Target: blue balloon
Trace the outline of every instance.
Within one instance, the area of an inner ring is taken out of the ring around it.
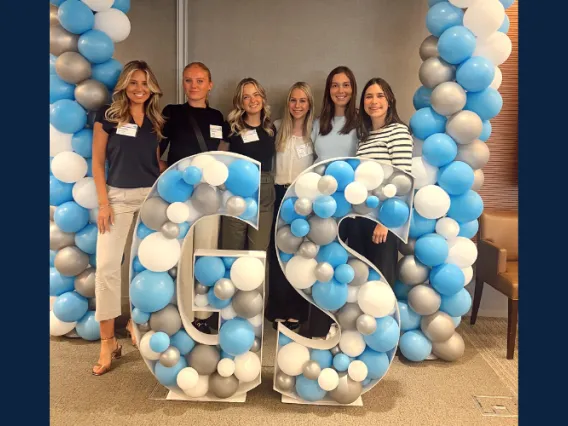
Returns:
[[[175,347],[179,350],[181,356],[187,355],[195,346],[195,342],[188,334],[185,330],[181,329],[173,335],[171,336],[170,340],[170,344]]]
[[[237,259],[237,257],[223,257],[222,260],[226,268],[230,270],[233,264],[234,264]]]
[[[50,0],[50,3],[54,5],[59,7],[65,0]]]
[[[348,292],[348,286],[339,282],[332,278],[330,281],[326,282],[317,281],[312,287],[312,296],[316,304],[320,307],[327,310],[335,310],[341,308],[347,302]]]
[[[126,14],[130,9],[130,0],[114,0],[112,7],[113,8],[120,10]]]
[[[53,250],[50,249],[50,267],[54,267],[54,263],[55,257],[57,253],[57,251]]]
[[[471,296],[469,292],[464,288],[463,288],[454,294],[449,296],[441,295],[441,304],[439,310],[448,314],[453,317],[463,316],[470,310],[472,302]]]
[[[428,219],[423,217],[413,208],[412,210],[410,224],[409,234],[409,238],[416,239],[425,234],[435,232],[436,219]]]
[[[60,5],[58,11],[58,16],[61,26],[68,31],[74,34],[82,34],[94,27],[94,15],[91,9],[83,2],[76,0],[67,0]]]
[[[147,237],[149,235],[157,231],[155,231],[149,228],[141,221],[140,222],[136,230],[136,234],[138,238],[143,239]]]
[[[164,332],[159,331],[153,334],[150,338],[149,345],[153,352],[161,353],[164,352],[170,345],[170,339],[168,335]]]
[[[72,233],[78,232],[88,224],[89,218],[89,211],[86,209],[80,206],[74,201],[68,201],[57,207],[54,213],[54,220],[56,224],[63,232]]]
[[[56,74],[55,61],[56,63],[57,58],[58,57],[50,53],[50,61],[49,65],[50,75]]]
[[[507,9],[511,6],[512,6],[515,1],[516,0],[499,0],[503,5],[505,9]]]
[[[313,210],[316,215],[322,218],[328,218],[333,216],[337,209],[337,203],[333,197],[328,195],[322,195],[317,197],[313,203]]]
[[[89,263],[92,267],[96,268],[96,255],[90,255],[89,258]]]
[[[50,123],[58,130],[63,133],[75,133],[84,128],[87,122],[87,114],[80,104],[73,100],[67,99],[62,99],[53,103],[50,107]]]
[[[249,161],[242,159],[238,159],[229,164],[228,169],[229,173],[225,185],[228,190],[235,195],[238,195],[242,197],[250,197],[259,189],[260,179],[259,169],[257,165]]]
[[[437,37],[440,37],[444,31],[453,26],[463,25],[463,21],[464,13],[461,8],[456,7],[448,2],[444,1],[434,5],[428,10],[426,18],[426,24],[427,28],[431,34]]]
[[[342,353],[339,353],[334,356],[333,361],[333,365],[335,369],[339,372],[347,371],[348,368],[351,361],[351,359],[346,355]]]
[[[390,198],[384,201],[383,201],[379,209],[378,220],[385,226],[389,228],[397,228],[405,224],[409,218],[410,214],[410,209],[404,201],[398,198]]]
[[[394,285],[393,290],[398,301],[399,300],[407,300],[409,291],[412,289],[412,286],[405,284],[402,282],[398,280],[396,280]]]
[[[368,281],[376,281],[381,279],[380,275],[374,270],[373,269],[369,269],[369,272]]]
[[[64,99],[74,100],[74,95],[75,85],[70,84],[62,80],[59,76],[55,74],[50,75],[49,91],[50,104],[59,100]]]
[[[278,343],[280,346],[281,347],[287,345],[287,344],[292,342],[292,340],[288,337],[281,333],[279,333]]]
[[[468,110],[476,113],[480,117],[482,121],[490,120],[500,113],[503,105],[503,100],[501,94],[496,90],[490,87],[479,92],[468,92],[466,104],[463,110]]]
[[[447,0],[428,0],[428,4],[430,8],[431,7],[434,6],[434,5],[439,3],[449,1]]]
[[[404,357],[411,361],[417,362],[425,360],[430,354],[432,350],[432,345],[428,338],[419,330],[412,330],[404,333],[400,339],[400,350]]]
[[[92,129],[84,128],[72,136],[72,147],[73,151],[85,158],[92,158],[92,141],[93,133]]]
[[[246,203],[246,208],[244,212],[240,215],[241,218],[247,220],[251,220],[257,216],[258,210],[258,206],[257,202],[254,198],[248,197],[244,199]]]
[[[414,311],[405,301],[398,300],[398,305],[400,313],[400,319],[401,325],[400,327],[402,331],[407,331],[420,328],[421,316]]]
[[[371,335],[363,335],[364,340],[369,347],[376,351],[382,352],[386,352],[394,349],[398,342],[400,334],[400,326],[392,316],[385,316],[387,317],[376,318],[377,326],[376,330]]]
[[[106,62],[111,59],[114,53],[114,43],[108,35],[102,31],[94,29],[86,32],[79,37],[78,46],[79,52],[89,61],[94,64],[98,64]]]
[[[74,291],[69,291],[58,296],[53,305],[53,312],[58,319],[64,322],[72,322],[79,321],[84,316],[88,309],[88,299]]]
[[[448,243],[445,238],[435,233],[431,233],[422,236],[416,240],[415,253],[416,258],[422,263],[428,266],[433,267],[442,264],[447,258],[449,251]]]
[[[321,246],[316,258],[318,262],[326,262],[335,268],[341,264],[347,263],[348,258],[348,254],[344,247],[340,245],[340,243],[336,241],[331,243],[323,246]]]
[[[464,284],[465,276],[462,270],[455,264],[442,264],[435,267],[430,271],[429,277],[430,283],[435,290],[442,295],[451,296],[455,294],[464,288]]]
[[[201,183],[202,173],[201,169],[195,166],[189,166],[184,170],[182,174],[183,180],[187,183],[191,185],[195,185]]]
[[[476,36],[468,29],[460,24],[446,29],[441,35],[438,41],[438,51],[441,58],[450,64],[457,65],[470,58],[474,51],[476,46]]]
[[[221,327],[219,333],[219,341],[221,349],[233,356],[237,356],[250,350],[254,342],[255,336],[253,326],[245,318],[236,317],[224,323]]]
[[[497,30],[500,32],[507,34],[510,28],[510,20],[508,16],[506,15],[505,14],[503,22],[499,29]]]
[[[280,250],[279,251],[279,255],[282,262],[287,262],[295,255],[291,254],[285,253]]]
[[[320,367],[322,369],[331,367],[333,362],[333,357],[332,353],[328,350],[311,349],[310,359],[316,361]]]
[[[182,177],[182,172],[175,169],[168,170],[159,177],[157,188],[159,195],[166,201],[170,203],[187,201],[191,196],[193,192],[193,187],[185,182]]]
[[[74,277],[70,277],[62,275],[59,272],[55,267],[50,267],[49,286],[49,296],[59,296],[65,293],[70,292],[74,290]]]
[[[430,164],[436,167],[440,167],[448,164],[456,158],[458,150],[456,142],[451,137],[444,133],[435,133],[427,138],[424,142],[422,150],[423,158]]]
[[[344,192],[336,191],[332,196],[336,202],[337,207],[335,212],[333,215],[334,218],[341,218],[345,216],[350,212],[351,208],[351,204],[347,201],[345,197]]]
[[[59,206],[64,203],[73,200],[72,191],[74,184],[70,183],[63,182],[59,180],[52,175],[50,175],[49,188],[49,197],[50,205],[55,206]]]
[[[291,197],[286,199],[285,199],[281,205],[280,210],[280,217],[288,224],[292,223],[295,219],[300,218],[305,218],[305,216],[302,216],[295,212],[294,205],[298,197]]]
[[[175,285],[171,276],[166,272],[157,272],[145,270],[134,277],[130,285],[130,296],[132,305],[142,311],[152,313],[160,310],[164,308],[168,305],[174,294]]]
[[[438,185],[450,195],[460,195],[471,189],[474,181],[474,171],[467,163],[460,161],[455,161],[439,169],[437,179]]]
[[[436,133],[444,133],[447,118],[437,113],[430,107],[425,107],[415,111],[410,120],[410,126],[415,137],[421,140],[425,140],[430,136]]]
[[[235,356],[229,354],[222,350],[220,352],[221,359],[225,359],[226,358],[234,360]]]
[[[96,250],[98,233],[98,229],[96,225],[89,223],[75,234],[75,242],[76,246],[84,252],[88,254],[96,254]]]
[[[221,309],[225,308],[231,304],[232,298],[231,298],[224,300],[218,298],[214,293],[214,291],[208,291],[207,296],[208,301],[211,306],[216,309]]]
[[[481,56],[476,56],[468,59],[459,67],[456,73],[456,80],[463,88],[469,92],[477,92],[482,91],[488,88],[492,82],[495,76],[495,65],[488,59]]]
[[[320,400],[324,398],[327,392],[320,387],[317,380],[312,380],[308,379],[302,374],[297,376],[295,386],[296,391],[301,398],[306,401],[316,401]]]
[[[346,161],[338,160],[340,161],[335,161],[328,165],[325,172],[325,175],[329,175],[334,177],[337,181],[338,185],[337,191],[344,191],[348,184],[354,181],[354,177],[355,173],[352,167]]]
[[[492,126],[490,120],[485,120],[487,121],[483,121],[483,127],[482,132],[479,138],[479,140],[486,142],[489,138],[491,134],[492,130]]]
[[[99,322],[95,318],[95,311],[88,311],[78,322],[75,329],[78,335],[83,339],[89,341],[94,341],[100,339],[100,326]]]
[[[135,256],[132,262],[132,268],[135,274],[137,274],[147,269],[142,265],[142,264],[140,261],[138,256]]]
[[[198,258],[195,263],[194,270],[195,278],[204,285],[209,286],[213,286],[219,279],[223,278],[225,271],[225,265],[220,257],[210,256],[203,256]]]
[[[431,96],[433,89],[428,88],[424,86],[420,86],[414,94],[413,99],[413,105],[416,110],[427,107],[431,107]]]
[[[178,223],[179,230],[179,234],[177,238],[180,239],[181,239],[185,238],[189,230],[190,226],[191,225],[187,222],[183,222],[179,224]]]
[[[353,280],[355,275],[354,270],[349,264],[342,264],[335,268],[334,277],[339,283],[344,284],[348,284]]]
[[[163,385],[167,387],[172,387],[177,385],[177,376],[182,369],[188,366],[186,358],[180,356],[179,360],[175,366],[171,367],[166,367],[162,364],[160,362],[156,362],[154,369],[154,372],[158,381]]]
[[[484,205],[483,201],[477,192],[470,190],[463,194],[456,196],[450,196],[450,208],[447,215],[459,223],[468,222],[478,219],[483,211]]]
[[[150,313],[146,312],[143,311],[135,307],[135,308],[132,309],[132,320],[137,324],[143,324],[148,322],[150,318]]]
[[[351,158],[351,159],[344,160],[355,170],[356,170],[358,166],[359,166],[361,161],[360,160],[355,158]]]
[[[375,351],[367,347],[364,351],[357,359],[361,361],[366,365],[368,372],[367,378],[374,379],[379,379],[385,375],[389,367],[390,363],[388,356],[384,353]]]
[[[290,228],[293,235],[297,237],[302,237],[306,236],[309,232],[310,228],[308,221],[302,218],[298,218],[293,221]]]
[[[457,328],[461,322],[462,318],[460,317],[451,317],[452,320],[454,324],[454,328]]]
[[[471,239],[476,235],[479,229],[479,224],[478,220],[474,220],[467,222],[463,223],[459,223],[460,229],[458,236],[461,236],[466,238]]]
[[[369,196],[366,201],[367,208],[368,207],[373,209],[378,208],[379,204],[379,200],[378,197],[374,196]]]
[[[102,83],[112,92],[115,87],[123,67],[121,63],[115,59],[113,57],[107,61],[93,65],[91,78],[92,78]]]

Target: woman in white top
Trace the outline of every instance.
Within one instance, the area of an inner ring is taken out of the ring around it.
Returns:
[[[277,129],[275,161],[275,194],[274,217],[271,235],[269,277],[269,295],[266,313],[266,318],[271,321],[276,329],[277,322],[282,322],[291,329],[296,329],[308,318],[309,304],[291,285],[285,277],[277,261],[274,235],[276,224],[276,219],[281,202],[288,188],[294,181],[300,173],[313,164],[314,159],[313,146],[310,136],[314,115],[312,90],[306,82],[297,82],[289,90],[285,107],[283,118],[274,123]]]

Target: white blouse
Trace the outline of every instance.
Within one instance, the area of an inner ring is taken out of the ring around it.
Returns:
[[[307,168],[313,164],[314,160],[313,146],[310,139],[308,142],[303,138],[299,136],[292,136],[286,143],[286,148],[284,152],[276,152],[275,157],[275,183],[278,185],[284,185],[291,184],[297,177],[301,173]]]

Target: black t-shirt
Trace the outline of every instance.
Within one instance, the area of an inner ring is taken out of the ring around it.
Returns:
[[[247,156],[261,163],[261,172],[272,172],[273,158],[275,151],[276,128],[272,125],[272,129],[275,135],[270,136],[262,126],[254,127],[245,123],[246,128],[250,131],[256,131],[259,140],[247,142],[243,140],[248,136],[237,134],[233,134],[229,137],[230,151]]]
[[[136,136],[117,134],[117,124],[105,120],[105,112],[109,107],[108,105],[101,108],[97,113],[95,121],[101,123],[104,131],[109,135],[106,150],[106,156],[109,166],[107,184],[114,187],[123,188],[134,188],[151,187],[159,176],[160,172],[157,155],[158,137],[149,118],[145,115],[142,127],[136,126]],[[136,125],[132,118],[130,123]]]
[[[202,152],[196,135],[194,131],[189,118],[190,114],[194,117],[209,151],[213,151],[217,150],[221,140],[227,141],[228,137],[228,126],[221,112],[210,107],[202,108],[191,107],[188,103],[174,105],[170,104],[165,107],[163,111],[163,115],[166,121],[163,131],[165,138],[160,144],[160,151],[162,155],[169,144],[170,148],[167,157],[167,162],[169,166],[184,158],[201,153]],[[221,134],[217,131],[221,129]],[[218,137],[222,134],[222,138]]]

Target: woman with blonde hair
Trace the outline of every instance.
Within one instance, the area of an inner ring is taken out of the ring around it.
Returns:
[[[115,318],[121,315],[121,264],[127,237],[136,213],[163,169],[159,161],[159,143],[163,136],[164,120],[160,112],[159,103],[162,92],[153,72],[145,61],[131,61],[124,66],[113,93],[111,103],[98,111],[94,124],[92,166],[99,207],[97,224],[99,229],[96,256],[96,306],[95,319],[100,323],[101,347],[99,359],[91,372],[95,375],[101,375],[110,370],[112,358],[120,358],[122,349],[114,335]],[[105,176],[105,164],[108,160],[108,177]],[[132,323],[129,321],[129,329],[132,335]]]

